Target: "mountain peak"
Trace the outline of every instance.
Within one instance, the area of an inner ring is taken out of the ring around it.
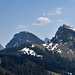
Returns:
[[[75,29],[71,27],[64,24],[64,25],[59,27],[55,35],[52,39],[51,41],[55,42],[56,44],[56,42],[59,43],[63,43],[71,41],[75,42]]]
[[[27,31],[21,31],[21,32],[14,35],[14,36],[6,46],[6,48],[16,47],[20,46],[25,43],[29,43],[38,44],[43,44],[45,42],[43,41],[35,35]]]
[[[50,39],[46,37],[44,40],[45,44],[46,43],[50,42]]]
[[[70,26],[65,25],[67,24],[62,24],[64,25],[59,27],[64,28],[70,28]]]
[[[19,33],[30,33],[27,31],[22,31]]]
[[[69,26],[65,24],[62,24],[64,25],[59,27],[59,28],[63,28],[68,29],[74,31],[75,31],[75,29],[74,28]]]

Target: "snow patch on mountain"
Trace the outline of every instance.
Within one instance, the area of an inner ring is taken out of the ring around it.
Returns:
[[[43,44],[43,47],[44,45],[47,49],[51,50],[53,50],[57,49],[58,45],[58,44],[53,45],[53,43],[48,43],[50,44]]]
[[[53,44],[54,43],[50,43],[49,46],[52,46]]]
[[[24,52],[24,54],[32,55],[35,56],[36,54],[33,50],[29,50],[31,49],[24,47],[26,48],[24,48],[20,51]]]
[[[42,45],[48,48],[51,47],[52,47],[53,44],[51,43],[47,44],[49,43],[45,44]]]
[[[32,43],[32,47],[31,45],[32,48],[35,47]]]
[[[59,46],[59,44],[56,44],[50,43],[48,44],[43,44],[44,48],[45,47],[50,51],[54,51],[61,54],[62,52],[62,50],[58,48]]]
[[[59,44],[55,44],[52,48],[51,50],[53,50],[57,49],[58,45]]]
[[[71,53],[74,54],[73,50],[69,50],[71,51],[67,52],[67,54]]]
[[[61,51],[63,50],[59,49],[58,48],[57,53],[61,53],[60,54],[63,52]]]
[[[75,31],[75,29],[73,28],[68,28],[71,30]]]
[[[38,55],[35,51],[30,49],[26,47],[21,50],[20,51],[24,53],[22,54],[26,54],[38,57],[42,58],[43,56],[42,55]]]
[[[48,46],[45,44],[43,44],[43,46]]]

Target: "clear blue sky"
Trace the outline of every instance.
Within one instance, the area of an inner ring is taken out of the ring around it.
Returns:
[[[60,26],[64,24],[66,24],[70,26],[75,28],[75,0],[0,0],[0,42],[4,47],[7,44],[14,35],[14,34],[19,32],[22,31],[28,31],[35,34],[36,35],[40,38],[43,39],[46,37],[51,38],[53,37],[59,26]]]

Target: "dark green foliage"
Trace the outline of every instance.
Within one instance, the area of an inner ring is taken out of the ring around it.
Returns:
[[[43,50],[37,47],[33,47],[32,49],[31,44],[27,44],[25,45],[25,44],[20,47],[5,49],[5,50],[0,52],[0,57],[1,61],[0,68],[4,68],[3,69],[2,71],[4,72],[5,70],[5,73],[3,74],[8,75],[51,75],[51,72],[50,74],[46,71],[50,71],[54,72],[59,73],[62,75],[67,75],[69,71],[70,72],[74,74],[72,75],[75,75],[75,59],[72,59],[71,62],[68,58],[64,58],[59,55],[61,54],[57,54],[57,52],[48,51],[47,49]],[[29,47],[29,48],[34,50],[37,54],[43,55],[43,58],[42,59],[38,57],[33,56],[25,54],[21,54],[20,52],[17,52],[23,48],[25,47]]]
[[[47,69],[48,70],[59,73],[65,73],[65,75],[68,73],[66,72],[71,72],[75,74],[74,71],[75,73],[74,69],[75,71],[75,64],[74,66],[75,60],[71,61],[70,61],[67,59],[61,58],[59,55],[55,54],[57,53],[53,54],[50,52],[49,58],[48,56],[44,56],[44,58],[43,59],[37,58],[33,56],[24,55],[20,56],[12,56],[4,55],[0,55],[1,60],[1,64],[0,67],[1,67],[6,70],[11,72],[12,74],[17,75],[36,75],[34,74],[39,75],[50,75],[47,73]]]
[[[1,69],[0,70],[0,75],[4,75]]]
[[[26,56],[19,57],[15,56],[1,56],[1,58],[2,58],[0,67],[4,68],[5,70],[9,71],[15,75],[36,75],[34,74],[39,75],[49,75],[46,70],[43,69],[43,68],[32,61],[31,62],[28,58],[27,60],[28,56],[26,59]],[[6,74],[7,75],[9,75],[7,71]]]

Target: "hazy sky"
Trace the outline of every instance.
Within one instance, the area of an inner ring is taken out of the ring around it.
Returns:
[[[64,24],[66,24],[70,26],[75,28],[75,0],[0,0],[0,42],[3,46],[7,44],[12,37],[13,37],[15,33],[19,33],[21,31],[28,31],[38,36],[39,38],[44,39],[45,37],[52,38],[57,30],[59,26],[60,26]]]

